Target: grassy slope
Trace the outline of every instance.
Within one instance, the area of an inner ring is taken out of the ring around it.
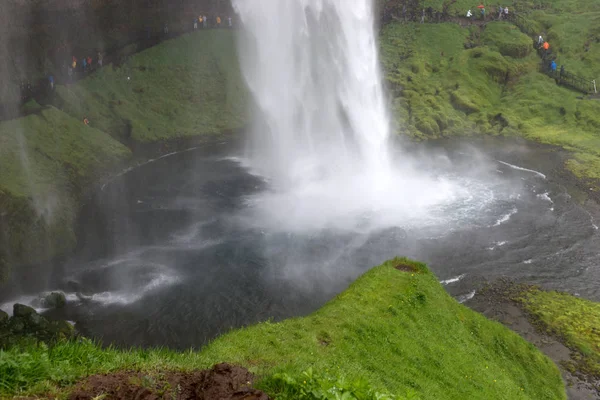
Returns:
[[[78,205],[77,199],[81,188],[97,178],[97,172],[126,158],[129,154],[129,150],[102,132],[85,126],[79,121],[54,108],[49,108],[19,120],[0,123],[0,209],[2,213],[2,235],[8,243],[0,248],[10,248],[10,254],[0,255],[0,273],[3,262],[20,263],[41,261],[70,249],[75,243],[73,227]]]
[[[534,288],[525,291],[516,299],[521,302],[527,311],[533,315],[543,328],[561,337],[568,346],[580,354],[578,366],[573,366],[584,372],[588,372],[600,378],[600,304],[575,297],[566,293],[539,290]]]
[[[160,44],[132,57],[119,68],[106,67],[78,84],[57,88],[63,109],[72,115],[88,116],[93,125],[121,140],[144,142],[207,134],[216,134],[243,127],[247,122],[247,93],[240,73],[234,42],[235,31],[202,30]]]
[[[274,393],[268,377],[281,371],[296,377],[310,367],[317,371],[333,371],[351,379],[364,378],[376,389],[402,395],[413,389],[422,399],[565,399],[564,389],[558,370],[552,362],[514,333],[459,304],[449,296],[423,264],[406,261],[421,271],[413,273],[397,271],[394,267],[399,261],[394,260],[372,270],[359,279],[347,290],[314,314],[277,323],[265,323],[232,332],[219,338],[200,352],[173,353],[165,350],[121,351],[113,349],[103,350],[87,342],[61,344],[53,348],[40,347],[0,352],[0,394],[33,393],[58,390],[57,383],[66,385],[85,375],[117,370],[140,369],[151,374],[161,369],[188,369],[205,368],[223,360],[246,366],[262,378],[262,386]],[[68,387],[58,392],[68,392]]]
[[[133,56],[119,68],[108,66],[73,85],[57,86],[55,98],[62,111],[54,108],[43,109],[33,102],[26,107],[38,113],[13,121],[0,123],[0,277],[7,275],[8,265],[41,262],[70,250],[75,245],[74,222],[82,190],[96,178],[128,157],[130,151],[120,143],[147,142],[197,135],[213,135],[242,127],[246,122],[247,93],[242,82],[235,51],[234,31],[199,31],[167,42]],[[84,115],[92,122],[88,128],[82,122]]]
[[[476,27],[462,28],[456,24],[390,24],[383,28],[381,38],[381,54],[387,81],[391,91],[399,129],[417,138],[432,138],[451,135],[490,134],[517,135],[547,143],[559,145],[574,151],[574,158],[567,164],[571,170],[581,177],[600,178],[600,101],[578,99],[581,94],[556,85],[552,79],[538,72],[540,58],[533,52],[527,52],[524,47],[530,39],[508,23],[491,22],[481,31]],[[587,23],[579,26],[579,15],[564,14],[558,11],[570,4],[567,0],[553,2],[554,8],[532,12],[530,18],[533,24],[549,30],[561,30],[562,43],[556,45],[560,63],[563,58],[584,58],[576,65],[592,65],[597,68],[592,50],[585,52],[582,38],[594,35],[594,28]],[[465,49],[464,43],[474,43],[477,48]],[[566,68],[573,72],[580,71],[566,62]],[[597,73],[595,69],[585,67],[590,74]],[[576,31],[576,26],[585,32]]]

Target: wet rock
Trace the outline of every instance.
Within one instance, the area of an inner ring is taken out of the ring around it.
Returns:
[[[60,292],[52,292],[44,297],[42,300],[42,305],[47,308],[59,309],[64,307],[66,304],[66,298],[64,293]]]
[[[13,316],[0,323],[0,348],[5,348],[17,343],[24,339],[38,341],[50,344],[58,340],[71,338],[75,336],[75,330],[73,326],[65,321],[50,321],[36,312],[33,308],[19,304],[15,304],[13,308],[14,312]]]
[[[23,317],[25,318],[38,313],[33,308],[28,306],[16,303],[13,307],[13,317],[18,318]]]
[[[62,321],[55,321],[51,323],[51,328],[54,334],[58,337],[69,338],[75,336],[75,329],[73,325],[66,321],[60,320]]]

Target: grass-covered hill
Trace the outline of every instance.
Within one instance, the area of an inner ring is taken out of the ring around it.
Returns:
[[[433,138],[443,136],[485,134],[519,135],[529,139],[562,146],[573,151],[574,155],[567,167],[582,178],[600,178],[600,101],[588,98],[580,93],[557,85],[553,79],[540,72],[541,60],[533,47],[533,39],[511,23],[492,21],[482,24],[472,24],[461,17],[462,28],[457,22],[430,24],[392,22],[383,27],[381,35],[381,53],[387,82],[390,89],[398,130],[418,138]],[[517,9],[526,22],[528,30],[541,34],[549,41],[558,65],[564,65],[567,71],[592,79],[600,74],[598,45],[600,38],[597,21],[600,16],[600,4],[567,0],[555,0],[546,2],[505,2],[513,11]],[[460,0],[449,4],[450,14],[463,16],[467,9],[477,6],[471,2]],[[427,4],[439,10],[443,9],[442,1],[430,0]]]
[[[194,136],[207,138],[243,127],[247,122],[247,94],[238,65],[233,31],[207,30],[193,33],[168,41],[135,55],[119,66],[108,65],[75,84],[58,85],[48,101],[51,105],[42,107],[34,102],[28,105],[30,116],[0,123],[0,277],[8,275],[9,267],[41,262],[70,251],[75,245],[75,221],[84,190],[106,173],[113,171],[132,157],[130,149],[139,144],[162,142]],[[83,122],[86,116],[90,123],[87,127]]]
[[[31,395],[66,396],[74,382],[89,375],[119,371],[141,371],[147,382],[156,382],[165,371],[173,370],[182,371],[207,368],[219,362],[229,362],[246,367],[257,376],[257,385],[272,396],[301,392],[303,387],[318,388],[329,375],[346,384],[337,384],[343,387],[367,387],[376,393],[397,395],[399,399],[565,399],[564,386],[556,366],[532,345],[499,324],[491,321],[461,305],[451,298],[424,265],[404,259],[395,259],[375,268],[360,278],[345,291],[314,314],[277,323],[267,322],[232,332],[219,338],[199,352],[176,353],[165,350],[130,350],[103,349],[87,341],[60,343],[52,347],[31,345],[0,352],[0,396]],[[313,400],[326,397],[301,397]],[[377,398],[373,397],[343,397],[348,398]],[[104,395],[99,389],[97,396]]]

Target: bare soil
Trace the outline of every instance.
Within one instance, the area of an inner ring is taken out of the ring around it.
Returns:
[[[177,400],[269,400],[269,398],[265,393],[251,387],[254,377],[247,369],[237,366],[224,363],[215,365],[212,369],[208,370],[189,372],[169,372],[146,374],[139,372],[121,372],[113,374],[99,375],[92,376],[79,383],[70,394],[69,400],[90,400],[94,399],[111,400],[121,399],[152,400],[164,399]]]

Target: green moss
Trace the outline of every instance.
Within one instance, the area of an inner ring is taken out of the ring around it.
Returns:
[[[529,55],[533,49],[532,45],[533,39],[524,34],[513,24],[506,22],[493,22],[488,24],[487,24],[482,36],[482,41],[487,45],[498,50],[501,55],[517,58],[523,58]]]
[[[589,373],[600,379],[600,304],[573,296],[566,293],[545,291],[534,288],[524,291],[518,299],[532,316],[547,330],[562,337],[567,345],[579,353],[578,366],[581,371]]]
[[[9,264],[37,263],[70,250],[75,245],[74,222],[79,206],[78,200],[82,189],[96,179],[107,167],[116,165],[130,155],[129,150],[106,134],[90,127],[52,107],[20,119],[0,123],[0,209],[2,213],[2,231],[0,238],[5,238],[0,245],[4,250],[3,258],[5,267]],[[1,273],[6,276],[5,268]]]
[[[248,93],[240,72],[236,54],[234,32],[209,30],[187,34],[175,40],[167,41],[133,56],[120,67],[107,66],[75,85],[57,86],[57,92],[62,109],[78,118],[88,117],[92,125],[124,142],[146,142],[198,135],[212,135],[241,128],[247,124]]]
[[[382,59],[387,83],[394,101],[397,131],[419,139],[455,135],[486,134],[519,135],[535,141],[561,146],[574,152],[573,159],[565,164],[571,171],[583,178],[600,178],[600,100],[583,100],[580,93],[557,85],[554,80],[538,72],[540,59],[534,52],[523,50],[527,46],[532,50],[532,40],[508,23],[493,22],[480,32],[478,27],[462,28],[456,24],[389,24],[383,29],[380,42]],[[544,21],[543,16],[554,15],[555,10],[544,10],[531,13],[528,17],[532,24],[551,25],[552,21]],[[553,3],[556,8],[562,5],[565,1]],[[502,114],[501,122],[496,118]]]
[[[165,350],[141,350],[121,351],[109,348],[104,350],[88,342],[64,343],[52,348],[31,347],[0,353],[0,392],[6,395],[56,392],[58,383],[70,383],[90,374],[133,369],[147,371],[166,369],[187,370],[205,368],[222,361],[235,363],[247,367],[265,383],[273,374],[282,373],[298,376],[310,367],[318,371],[335,371],[351,380],[364,379],[377,391],[403,395],[412,389],[420,398],[467,399],[565,399],[564,387],[556,366],[533,346],[514,333],[459,304],[451,298],[424,265],[404,259],[395,259],[366,273],[341,294],[314,314],[277,323],[267,322],[232,332],[217,339],[200,352],[173,353]],[[414,272],[399,271],[395,266],[401,266]]]

